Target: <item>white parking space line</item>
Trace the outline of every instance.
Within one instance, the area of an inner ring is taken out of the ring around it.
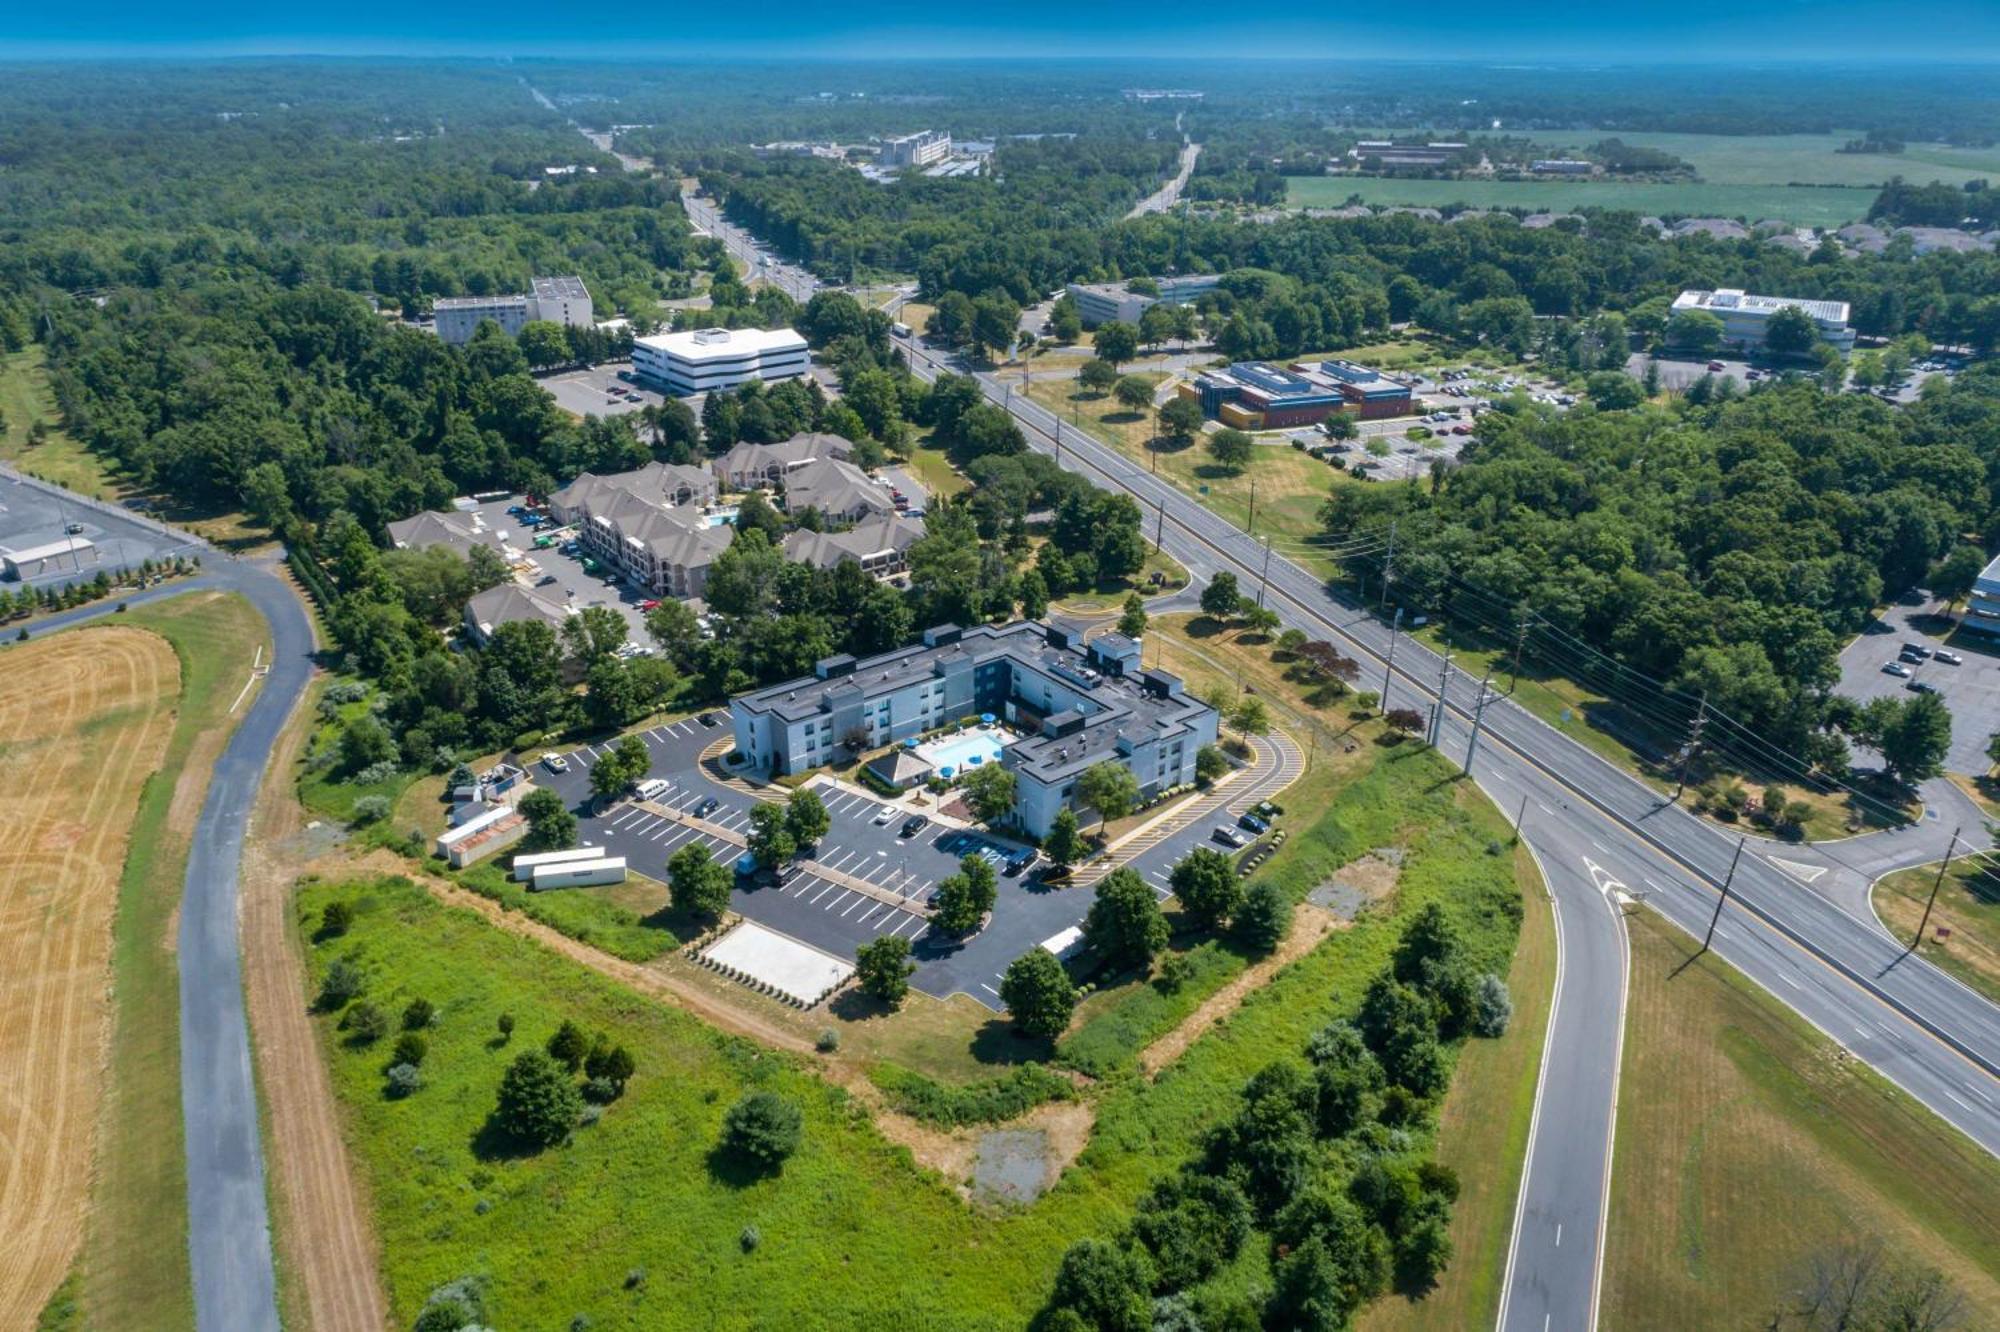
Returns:
[[[843,891],[842,896],[828,903],[826,909],[830,911],[837,907],[850,896],[854,896],[853,889]]]
[[[864,897],[857,897],[856,902],[840,913],[843,919],[862,904],[871,900]]]
[[[996,998],[999,997],[997,990],[990,986],[981,983],[980,988],[987,991],[989,994],[993,994]]]
[[[830,882],[825,884],[821,892],[812,899],[810,904],[816,905],[820,899],[838,886]]]

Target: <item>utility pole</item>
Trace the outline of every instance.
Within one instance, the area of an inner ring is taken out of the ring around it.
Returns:
[[[1381,596],[1378,606],[1386,606],[1387,590],[1393,575],[1397,522],[1393,519],[1389,531],[1388,549],[1383,566]]]
[[[1745,844],[1748,840],[1747,836],[1740,838],[1727,875],[1721,887],[1720,895],[1702,944],[1700,952],[1708,951],[1721,913],[1727,901],[1731,884]]]
[[[1442,726],[1446,708],[1446,701],[1451,668],[1451,649],[1447,643],[1440,674],[1436,708],[1432,722],[1430,742],[1434,748],[1441,742]]]
[[[1488,685],[1490,681],[1491,671],[1490,665],[1485,677],[1482,678],[1476,703],[1472,730],[1463,767],[1464,774],[1470,776],[1475,753],[1483,721],[1484,710],[1489,701]]]
[[[1947,853],[1936,876],[1922,917],[1905,955],[1915,951],[1920,944],[1943,880],[1953,857],[1962,827],[1955,829],[1947,849]]]
[[[1690,734],[1685,746],[1677,777],[1677,783],[1673,798],[1677,803],[1683,793],[1686,780],[1691,763],[1705,728],[1705,690],[1701,697],[1696,718],[1692,721]]]
[[[1259,607],[1263,607],[1269,567],[1271,558],[1271,538],[1268,533],[1264,542],[1265,548],[1259,587],[1256,602]]]
[[[1248,534],[1254,536],[1256,488],[1256,478],[1254,472],[1251,478],[1247,530]]]
[[[1534,616],[1532,612],[1528,612],[1523,617],[1518,627],[1509,684],[1508,695],[1512,695],[1517,687],[1519,670],[1526,639],[1530,630]]]
[[[1381,709],[1385,716],[1390,709],[1389,694],[1393,673],[1393,661],[1400,623],[1404,611],[1399,607],[1392,621],[1390,641],[1385,666],[1384,685],[1381,696]]]

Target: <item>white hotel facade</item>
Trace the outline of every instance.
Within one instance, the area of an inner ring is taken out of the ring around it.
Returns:
[[[679,395],[730,388],[753,379],[769,381],[804,376],[811,368],[806,339],[792,330],[727,329],[713,328],[635,338],[632,363],[637,376]]]

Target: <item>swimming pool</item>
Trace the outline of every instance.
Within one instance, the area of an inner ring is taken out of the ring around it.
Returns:
[[[997,729],[965,731],[920,745],[916,751],[918,756],[932,763],[940,776],[957,777],[969,768],[999,761],[1007,737]]]

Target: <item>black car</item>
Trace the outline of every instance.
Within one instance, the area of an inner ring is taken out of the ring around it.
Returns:
[[[1254,834],[1261,834],[1269,829],[1269,824],[1263,819],[1252,813],[1246,813],[1238,817],[1238,826]]]
[[[701,725],[707,728],[714,728],[719,725],[720,714],[712,712],[700,714],[698,719]]]
[[[1911,680],[1904,686],[1907,690],[1923,694],[1936,694],[1938,691],[1936,687],[1922,680]]]
[[[898,835],[903,838],[907,839],[915,836],[928,826],[929,818],[920,814],[910,815],[902,824]]]
[[[1899,654],[1899,660],[1909,664],[1922,664],[1926,659],[1925,655],[1906,647]]]
[[[1925,643],[1906,641],[1901,648],[1902,652],[1906,654],[1912,654],[1921,659],[1931,656],[1932,649]]]
[[[1034,849],[1024,849],[1009,857],[1003,868],[1003,873],[1008,877],[1016,877],[1033,864],[1039,855]]]
[[[713,797],[708,797],[695,806],[692,812],[696,818],[705,818],[719,808],[720,801]]]

